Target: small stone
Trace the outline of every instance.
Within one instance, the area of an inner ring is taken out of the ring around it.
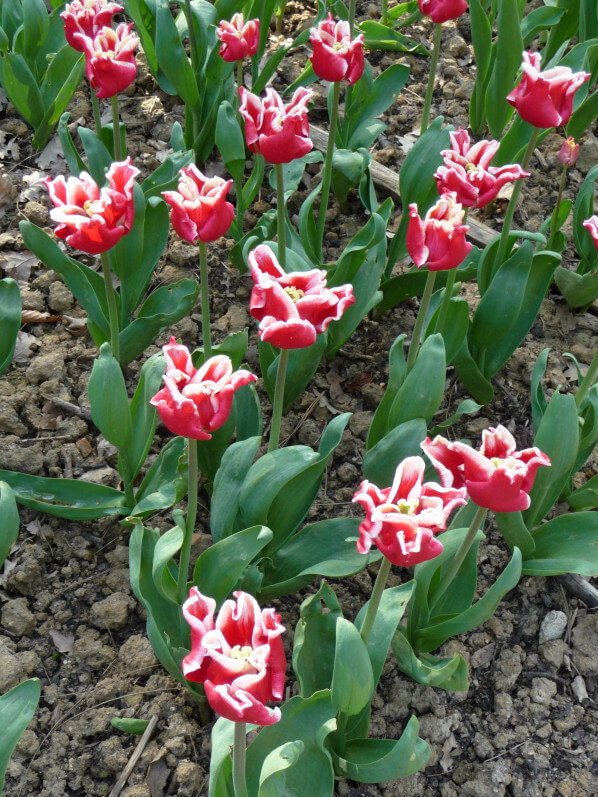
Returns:
[[[49,294],[48,304],[50,309],[58,313],[62,313],[71,309],[74,304],[74,297],[68,288],[60,281],[56,281],[51,284]]]
[[[354,413],[349,422],[349,427],[351,431],[355,436],[365,440],[373,417],[373,412],[367,411]]]
[[[471,664],[473,668],[487,668],[494,659],[496,648],[496,643],[493,642],[474,652],[471,658]]]
[[[190,761],[183,760],[178,763],[174,776],[174,781],[177,785],[176,792],[179,797],[192,797],[199,793],[204,776],[203,771],[199,765]]]
[[[598,650],[598,614],[588,614],[578,620],[572,634],[573,650],[573,662],[583,676],[598,676],[598,657],[596,653]]]
[[[118,658],[130,667],[136,670],[148,669],[156,665],[157,661],[148,638],[143,635],[133,635],[127,639],[120,649]]]
[[[92,604],[90,611],[91,620],[93,624],[101,628],[107,628],[110,630],[118,630],[123,628],[127,624],[129,612],[134,606],[132,599],[123,593],[115,593],[100,601]]]
[[[23,211],[24,214],[27,219],[37,225],[43,227],[48,225],[49,221],[49,213],[46,207],[38,201],[28,201],[25,205]]]
[[[564,656],[568,653],[569,648],[565,641],[561,639],[552,639],[540,645],[539,650],[540,656],[548,663],[554,666],[557,671],[564,663]]]
[[[26,377],[29,384],[36,385],[53,378],[61,376],[64,368],[64,353],[60,351],[51,351],[37,356],[33,359],[26,372]]]
[[[235,332],[242,331],[248,324],[248,316],[245,308],[237,305],[232,305],[223,316],[216,321],[214,325],[215,329],[222,332]]]
[[[582,676],[578,675],[572,682],[572,690],[579,702],[581,702],[585,699],[588,699],[589,697],[586,687],[585,682]]]
[[[0,641],[0,694],[3,694],[13,687],[17,685],[22,678],[21,666],[17,657],[7,646],[1,639]]]
[[[530,692],[530,696],[532,701],[541,705],[548,706],[551,702],[557,692],[557,687],[555,682],[546,678],[539,677],[532,680],[532,687]]]
[[[562,611],[552,610],[543,618],[540,628],[539,639],[540,645],[544,642],[561,638],[567,626],[568,619],[566,614]]]
[[[29,610],[27,599],[23,597],[7,601],[2,610],[2,625],[9,631],[19,637],[31,634],[35,628],[36,624],[36,618]]]

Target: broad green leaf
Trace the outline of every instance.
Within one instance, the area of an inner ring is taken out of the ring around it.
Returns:
[[[111,725],[118,730],[135,735],[142,735],[149,724],[149,720],[124,717],[113,717],[110,721]]]
[[[177,580],[171,569],[173,558],[182,547],[185,535],[184,525],[177,525],[160,536],[154,546],[152,566],[152,575],[155,587],[163,599],[178,606]]]
[[[20,522],[14,494],[11,488],[6,482],[0,481],[0,516],[1,520],[0,527],[0,568],[2,566],[18,536]]]
[[[534,365],[531,380],[531,395],[532,421],[535,432],[538,429],[548,404],[541,382],[546,370],[547,360],[550,348],[545,348],[538,357]]]
[[[389,376],[386,391],[375,413],[368,431],[366,446],[368,451],[378,443],[390,430],[388,417],[394,398],[404,381],[406,372],[406,361],[404,351],[404,341],[407,334],[401,334],[395,340],[391,346],[389,353]]]
[[[215,478],[211,505],[210,526],[212,537],[216,543],[232,534],[240,528],[237,519],[240,501],[240,490],[254,459],[262,439],[256,436],[233,444],[228,448],[223,457],[218,471]]]
[[[503,537],[512,551],[516,547],[520,549],[525,558],[532,557],[535,546],[535,540],[523,521],[522,512],[500,513],[496,512],[495,518]]]
[[[299,683],[301,696],[308,697],[322,689],[328,689],[332,682],[335,655],[336,621],[343,615],[335,593],[324,580],[316,594],[306,597],[300,607],[300,618],[295,629],[292,663],[294,671]]]
[[[130,413],[133,429],[133,436],[128,456],[131,466],[131,478],[134,479],[142,468],[152,443],[156,424],[156,409],[150,403],[150,399],[157,393],[160,388],[165,367],[165,362],[161,352],[153,355],[145,362],[141,369],[138,384],[130,404]]]
[[[598,513],[592,511],[571,513],[554,518],[536,529],[533,536],[536,547],[532,556],[525,559],[523,563],[523,575],[546,576],[567,573],[576,573],[589,578],[598,577]]]
[[[184,497],[187,491],[187,456],[185,438],[175,437],[164,446],[158,456],[145,475],[136,493],[137,505],[130,511],[131,515],[145,516],[154,511],[172,506]]]
[[[372,448],[365,455],[363,465],[364,478],[383,488],[392,484],[397,466],[404,459],[409,456],[421,456],[421,450],[420,443],[426,439],[426,421],[422,418],[416,418],[405,422],[393,428]]]
[[[211,751],[209,775],[209,797],[234,797],[234,791],[232,779],[232,764],[231,751],[234,741],[234,733],[235,723],[220,716],[213,726],[211,736]]]
[[[216,145],[221,154],[224,165],[235,179],[241,179],[244,173],[245,163],[245,144],[242,132],[236,114],[229,102],[225,101],[219,106],[216,127]]]
[[[296,400],[310,382],[317,369],[327,345],[327,332],[317,336],[316,342],[312,346],[305,348],[290,350],[285,381],[284,404],[285,411]],[[260,368],[266,389],[271,400],[273,400],[279,357],[279,350],[274,348],[271,344],[259,341],[258,346],[260,357]]]
[[[567,496],[566,500],[573,511],[578,512],[586,510],[594,509],[598,507],[598,474],[591,478],[580,487]]]
[[[258,797],[280,797],[285,793],[286,781],[286,770],[297,764],[305,748],[303,741],[299,740],[285,743],[276,748],[267,755],[261,768]]]
[[[470,323],[469,314],[469,306],[466,299],[458,297],[454,297],[450,301],[446,318],[444,325],[444,329],[436,329],[440,307],[432,316],[427,326],[426,337],[429,337],[432,332],[441,333],[444,343],[446,362],[447,366],[450,365],[453,359],[459,352],[466,338]]]
[[[368,20],[360,23],[359,29],[364,35],[364,46],[371,50],[376,50],[400,52],[410,52],[422,55],[428,55],[429,53],[423,44],[419,44],[413,40],[387,26],[373,20]]]
[[[0,339],[0,375],[4,373],[11,364],[21,321],[21,296],[18,284],[13,278],[5,278],[0,281],[0,325],[2,329],[2,335]]]
[[[105,174],[112,162],[113,158],[110,152],[103,142],[96,134],[93,130],[79,126],[77,131],[83,145],[89,166],[89,172],[95,181],[99,186],[103,186],[105,182]],[[102,132],[105,132],[106,127],[103,127]]]
[[[123,375],[117,360],[113,357],[109,343],[101,345],[99,357],[94,363],[88,387],[92,418],[95,424],[106,439],[119,449],[119,453],[125,461],[129,461],[129,447],[133,438],[133,430],[126,387]]]
[[[332,701],[337,710],[349,716],[357,714],[370,702],[375,686],[371,662],[365,645],[355,625],[341,617],[336,620],[336,635],[335,656],[332,680]]]
[[[31,720],[39,702],[41,688],[39,679],[33,678],[20,683],[0,697],[0,721],[2,728],[2,734],[0,738],[0,793],[2,793],[6,771],[10,757],[24,731]]]
[[[467,341],[466,340],[453,362],[460,380],[477,402],[483,405],[491,401],[494,395],[494,391],[490,382],[484,375],[471,355]]]
[[[523,45],[517,0],[502,0],[498,8],[496,53],[492,70],[486,90],[486,117],[489,129],[493,138],[499,139],[513,111],[511,107],[504,99],[514,86],[516,76],[521,64],[521,53],[523,49]]]
[[[44,115],[43,100],[35,78],[22,55],[18,53],[4,53],[0,60],[0,83],[19,114],[35,128],[41,121]]]
[[[469,687],[469,675],[466,662],[460,654],[456,654],[451,658],[438,659],[430,654],[422,653],[418,659],[403,632],[399,629],[392,639],[392,648],[396,658],[398,668],[419,683],[424,685],[449,691],[467,691]]]
[[[394,398],[389,411],[389,427],[393,428],[407,421],[419,418],[430,420],[439,408],[443,398],[446,376],[446,365],[444,343],[441,334],[433,334],[425,340],[419,351],[415,364],[408,374]]]
[[[185,104],[190,107],[197,107],[201,101],[198,91],[197,83],[189,59],[181,42],[177,28],[168,5],[160,3],[156,10],[156,28],[155,49],[158,62],[165,75],[174,87]]]
[[[598,275],[595,273],[580,274],[569,270],[563,267],[557,267],[555,274],[555,281],[558,288],[570,308],[574,309],[582,307],[587,307],[593,303],[598,296]]]

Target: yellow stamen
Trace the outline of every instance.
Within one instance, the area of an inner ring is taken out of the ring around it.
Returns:
[[[299,289],[294,286],[289,286],[284,288],[285,293],[290,296],[293,302],[297,303],[296,302],[305,295],[305,292]]]
[[[252,648],[249,646],[245,646],[235,645],[231,650],[229,654],[230,658],[247,661],[250,656],[252,652]]]

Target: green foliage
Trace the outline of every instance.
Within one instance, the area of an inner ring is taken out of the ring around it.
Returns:
[[[2,793],[6,771],[10,757],[20,738],[33,716],[40,698],[40,681],[36,678],[32,678],[21,683],[0,697],[0,722],[2,726],[2,733],[0,737],[0,793]]]

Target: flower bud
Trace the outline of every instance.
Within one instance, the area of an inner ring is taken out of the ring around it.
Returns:
[[[574,137],[569,137],[564,140],[558,156],[558,159],[561,164],[568,167],[572,167],[576,163],[578,156],[580,147],[579,143],[576,144]]]

